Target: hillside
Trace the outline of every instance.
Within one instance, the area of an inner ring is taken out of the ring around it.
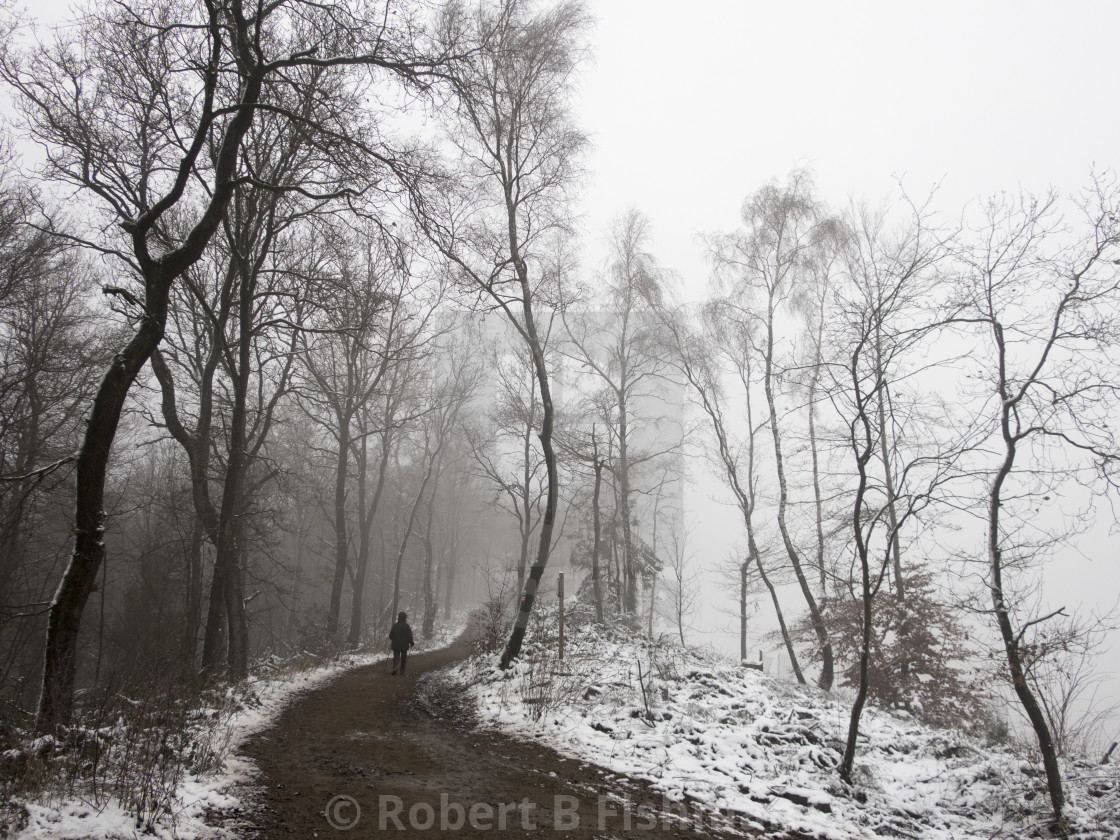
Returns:
[[[949,840],[1046,836],[1047,801],[1040,766],[1025,747],[988,745],[959,732],[928,728],[909,718],[870,708],[864,715],[857,764],[857,785],[846,787],[837,776],[849,711],[842,699],[733,664],[709,652],[683,648],[674,640],[648,641],[590,623],[568,628],[564,661],[556,658],[555,613],[546,610],[534,620],[523,658],[503,673],[492,655],[478,655],[453,668],[447,675],[474,698],[482,725],[536,740],[572,757],[599,764],[619,774],[648,780],[664,794],[666,811],[686,811],[697,818],[770,833],[790,831],[826,838],[895,837]],[[1072,837],[1114,839],[1120,831],[1120,767],[1069,763],[1065,766]]]

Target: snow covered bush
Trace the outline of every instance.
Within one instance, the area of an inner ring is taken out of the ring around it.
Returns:
[[[134,818],[136,829],[150,831],[153,826],[173,813],[178,788],[185,775],[209,772],[221,763],[229,738],[228,721],[239,703],[230,691],[193,692],[185,685],[174,682],[156,686],[147,694],[105,688],[82,696],[73,724],[52,736],[36,736],[30,732],[13,732],[0,765],[0,792],[8,806],[5,822],[20,822],[20,800],[50,803],[78,797],[96,809],[115,803]]]
[[[512,628],[512,608],[508,594],[504,587],[497,594],[491,595],[481,607],[470,614],[468,621],[472,629],[470,643],[472,650],[475,654],[488,654],[500,651],[504,645]]]

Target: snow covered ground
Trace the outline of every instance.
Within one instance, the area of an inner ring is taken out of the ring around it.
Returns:
[[[524,655],[508,672],[496,668],[496,657],[478,657],[462,663],[448,674],[475,697],[482,722],[519,736],[537,739],[572,757],[600,765],[617,774],[647,779],[666,794],[666,811],[742,826],[796,831],[824,838],[896,837],[947,840],[1044,836],[1049,809],[1039,765],[1014,750],[989,747],[953,731],[928,729],[907,718],[866,710],[854,789],[840,784],[837,773],[849,708],[833,697],[749,670],[702,651],[685,651],[670,642],[651,646],[591,626],[569,631],[564,662],[555,659],[555,640],[542,630],[554,616],[536,618]],[[163,838],[219,838],[221,832],[205,824],[206,811],[236,809],[256,769],[236,752],[239,745],[269,725],[291,700],[348,670],[384,659],[381,653],[344,656],[309,670],[257,675],[236,691],[231,714],[219,716],[220,770],[200,777],[186,775],[178,785],[174,813],[145,835]],[[79,797],[59,802],[21,802],[26,820],[15,838],[114,840],[142,836],[134,815],[115,802],[97,809]],[[1120,767],[1067,763],[1065,769],[1073,836],[1094,840],[1120,839]],[[430,647],[437,647],[455,635],[455,627]]]
[[[59,801],[18,802],[22,824],[13,836],[18,840],[119,840],[144,836],[170,840],[177,838],[205,838],[236,837],[206,824],[206,811],[236,809],[243,804],[240,799],[256,773],[252,762],[237,754],[238,747],[253,735],[267,728],[285,707],[300,695],[322,686],[344,672],[389,658],[379,652],[344,654],[308,670],[277,669],[266,666],[240,686],[229,689],[228,713],[216,709],[211,713],[221,731],[207,735],[206,742],[217,747],[220,753],[216,770],[200,776],[184,774],[177,786],[173,813],[157,822],[149,832],[137,824],[136,816],[115,800],[96,808],[86,798],[74,797]],[[460,620],[440,631],[433,640],[418,644],[417,651],[445,646],[461,632],[463,624]],[[0,823],[0,836],[4,836],[4,826]]]
[[[867,709],[863,717],[853,788],[841,784],[838,774],[850,707],[829,694],[775,679],[701,651],[685,651],[675,642],[650,645],[589,625],[568,634],[564,661],[556,661],[556,637],[546,637],[539,627],[554,626],[555,614],[537,619],[522,658],[508,671],[498,670],[495,657],[472,657],[449,674],[475,697],[482,723],[522,737],[536,738],[568,756],[595,763],[619,774],[649,780],[666,795],[667,810],[693,814],[746,828],[785,829],[830,839],[893,837],[951,840],[1045,836],[1049,809],[1041,767],[1023,750],[990,747],[957,732],[927,728],[910,719]],[[1120,839],[1120,767],[1065,764],[1069,818],[1074,836],[1102,840]]]

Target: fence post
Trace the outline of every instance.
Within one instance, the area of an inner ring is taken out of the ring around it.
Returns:
[[[559,571],[558,576],[559,621],[559,661],[563,661],[564,655],[564,624],[565,620],[564,609],[564,573]]]

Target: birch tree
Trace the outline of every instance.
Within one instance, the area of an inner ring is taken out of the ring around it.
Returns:
[[[650,221],[633,209],[612,224],[606,276],[594,284],[599,293],[584,295],[583,306],[593,308],[578,314],[563,314],[568,354],[593,376],[610,400],[606,416],[616,455],[610,468],[617,488],[617,519],[621,535],[622,601],[624,613],[636,615],[641,572],[633,529],[636,521],[635,496],[641,468],[673,451],[674,446],[648,440],[662,418],[658,415],[650,416],[642,401],[650,402],[661,393],[670,364],[658,352],[666,346],[659,333],[661,325],[651,308],[662,296],[663,275],[650,252]],[[639,445],[642,433],[646,433],[646,446]]]
[[[836,223],[813,197],[811,179],[805,172],[794,172],[785,186],[773,184],[764,187],[743,202],[741,230],[711,239],[711,255],[719,288],[720,312],[729,329],[758,331],[754,351],[762,364],[761,379],[767,410],[777,488],[777,524],[785,554],[807,605],[822,662],[818,686],[828,691],[834,680],[834,659],[828,630],[806,573],[802,549],[798,546],[789,519],[790,500],[787,455],[783,446],[782,415],[779,406],[779,388],[783,376],[778,335],[779,317],[790,312],[803,292],[804,275],[821,257],[821,249],[829,247]]]
[[[985,590],[1011,686],[1033,731],[1043,763],[1052,811],[1059,831],[1065,834],[1065,794],[1054,733],[1042,704],[1028,677],[1033,657],[1041,654],[1049,624],[1066,610],[1061,606],[1036,609],[1028,596],[1034,564],[1064,546],[1065,534],[1039,520],[1038,505],[1064,480],[1080,482],[1095,490],[1116,486],[1119,452],[1110,425],[1118,399],[1114,358],[1120,299],[1120,195],[1115,182],[1098,179],[1077,203],[1063,202],[1057,195],[1006,197],[986,202],[982,218],[959,257],[963,265],[951,310],[959,324],[971,326],[979,346],[974,358],[980,372],[970,380],[967,395],[983,401],[980,416],[990,422],[991,435],[981,503],[984,530]]]
[[[556,281],[546,273],[548,238],[568,224],[568,191],[575,185],[576,164],[586,139],[574,126],[569,107],[572,79],[583,49],[581,38],[587,27],[587,11],[578,0],[566,0],[545,8],[527,0],[501,0],[476,6],[453,2],[442,18],[446,43],[471,43],[475,49],[451,81],[456,119],[449,139],[462,155],[464,171],[454,177],[460,189],[423,200],[416,208],[422,227],[465,285],[476,290],[482,299],[502,313],[524,342],[532,361],[542,408],[538,436],[546,468],[546,497],[537,551],[525,583],[516,620],[500,662],[506,667],[519,653],[552,543],[558,503],[558,474],[553,438],[555,411],[540,319],[541,306],[548,303],[548,286]]]
[[[776,586],[764,557],[758,522],[760,455],[760,438],[766,430],[766,421],[756,414],[757,362],[754,350],[755,323],[749,321],[742,323],[743,329],[724,332],[726,322],[719,312],[718,305],[706,308],[704,333],[691,326],[684,311],[661,307],[658,311],[672,345],[672,353],[710,428],[717,467],[733,496],[743,521],[747,545],[747,555],[737,563],[740,652],[740,661],[746,660],[749,592],[752,569],[756,571],[771,600],[782,639],[796,679],[802,684],[805,680]],[[718,363],[721,356],[731,361],[737,390],[732,403]],[[742,406],[740,423],[733,423],[735,402]]]

